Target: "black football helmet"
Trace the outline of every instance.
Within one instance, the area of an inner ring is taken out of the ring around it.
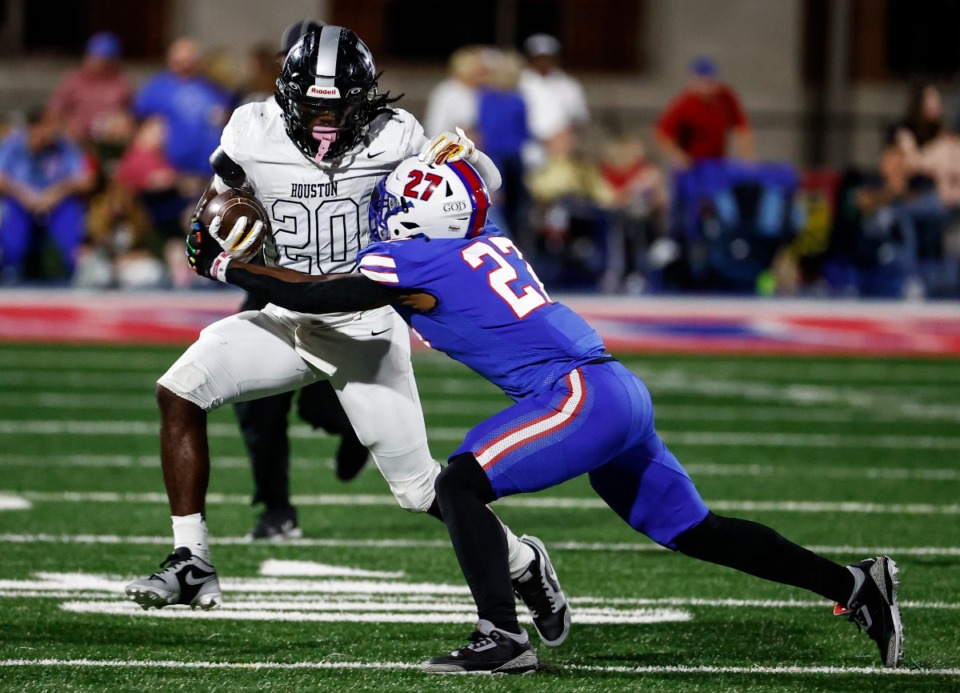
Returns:
[[[320,147],[312,132],[315,125],[336,129],[336,138],[323,155],[324,159],[336,159],[355,147],[366,134],[370,123],[385,108],[387,97],[378,93],[375,62],[369,49],[353,31],[339,26],[325,25],[308,30],[291,48],[284,62],[276,87],[275,97],[282,110],[286,132],[293,142],[308,158],[314,159]]]

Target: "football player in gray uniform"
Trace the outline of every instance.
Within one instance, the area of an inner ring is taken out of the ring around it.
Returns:
[[[249,401],[235,402],[233,406],[251,465],[254,484],[252,505],[262,504],[264,508],[256,524],[246,535],[251,540],[277,541],[302,536],[297,510],[290,500],[290,443],[288,435],[288,416],[295,399],[297,416],[314,429],[321,429],[340,438],[334,459],[336,477],[342,481],[349,481],[358,476],[370,457],[367,448],[360,442],[329,381],[319,380],[301,389]],[[322,23],[306,19],[291,23],[282,34],[276,64],[277,78],[283,60],[304,33],[320,29]],[[267,304],[248,294],[240,310],[260,310]],[[275,98],[270,92],[268,100]]]
[[[155,574],[126,585],[126,595],[145,608],[179,604],[211,609],[223,600],[208,546],[205,505],[210,468],[206,426],[207,412],[220,406],[298,389],[324,378],[330,381],[361,442],[368,448],[401,508],[441,517],[433,486],[441,467],[429,453],[424,420],[411,364],[408,328],[392,308],[357,306],[353,312],[319,315],[296,312],[270,304],[260,310],[240,313],[211,324],[158,381],[157,397],[161,415],[161,463],[173,521],[174,549]],[[429,141],[416,118],[378,91],[376,66],[367,46],[349,29],[328,25],[306,33],[292,48],[283,65],[274,100],[238,107],[222,134],[221,145],[211,157],[216,193],[248,184],[269,213],[273,232],[263,242],[264,262],[310,275],[356,272],[358,251],[368,243],[367,212],[373,188],[405,158],[417,154],[432,164],[463,159],[474,165],[493,190],[499,187],[500,176],[492,162],[461,133],[441,133]],[[543,641],[558,646],[569,633],[569,609],[543,546],[532,538],[519,538],[504,526],[517,593],[529,608]],[[243,229],[231,228],[231,238]]]

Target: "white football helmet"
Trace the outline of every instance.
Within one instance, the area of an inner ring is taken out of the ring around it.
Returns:
[[[369,224],[372,241],[388,241],[423,234],[431,238],[469,238],[479,235],[485,224],[490,201],[487,187],[475,168],[463,160],[433,166],[420,161],[415,155],[400,163],[395,170],[379,183],[372,196],[369,211]]]

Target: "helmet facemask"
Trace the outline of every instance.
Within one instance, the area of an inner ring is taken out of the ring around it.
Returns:
[[[378,74],[368,47],[350,30],[330,24],[306,32],[289,51],[276,84],[276,100],[282,111],[286,133],[301,152],[316,163],[339,159],[356,147],[367,134],[372,121],[391,100],[377,91]]]
[[[278,80],[277,98],[281,105],[287,134],[304,155],[318,163],[324,160],[338,159],[358,144],[369,130],[369,119],[370,102],[377,92],[374,86],[368,94],[338,99],[317,99],[285,93],[291,91]]]

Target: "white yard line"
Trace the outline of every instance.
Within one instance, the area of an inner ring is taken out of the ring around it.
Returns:
[[[30,544],[35,543],[50,544],[115,545],[119,544],[168,546],[171,542],[170,536],[141,536],[62,534],[34,534],[2,533],[0,537],[0,544]],[[450,540],[392,539],[325,539],[302,538],[285,540],[276,546],[332,548],[414,549],[450,549]],[[960,556],[960,547],[890,547],[839,545],[815,545],[808,548],[819,553],[847,555],[874,555],[952,557]],[[551,550],[594,552],[658,552],[668,550],[654,543],[546,542]],[[241,537],[214,537],[210,540],[214,546],[244,546],[263,547],[264,543],[256,543]]]
[[[421,663],[403,662],[320,661],[316,662],[226,662],[167,660],[109,660],[39,658],[35,659],[0,659],[0,667],[39,667],[141,669],[228,670],[415,670],[420,669]],[[796,666],[646,666],[556,665],[558,669],[592,673],[615,673],[645,675],[657,674],[674,675],[727,674],[752,676],[761,675],[790,676],[829,675],[883,676],[902,677],[929,676],[960,677],[960,668],[916,669],[907,668],[889,669],[876,667]]]
[[[836,423],[894,423],[908,421],[960,421],[960,407],[912,404],[908,402],[902,402],[892,408],[847,408],[800,405],[746,406],[725,402],[702,406],[665,404],[656,406],[657,421],[702,421]],[[0,411],[7,410],[19,411],[27,407],[64,411],[77,410],[137,411],[156,412],[157,406],[152,394],[135,395],[131,394],[89,393],[44,391],[24,393],[7,393],[0,402]],[[443,416],[456,415],[472,416],[478,419],[501,410],[509,403],[503,396],[483,398],[431,398],[421,403],[427,415]]]
[[[915,481],[960,481],[960,469],[913,468],[893,467],[874,468],[862,467],[811,466],[800,467],[781,465],[706,463],[684,464],[685,469],[696,477],[702,476],[768,478],[772,477],[787,478],[803,477],[841,479]],[[53,454],[40,455],[6,454],[0,453],[0,467],[101,468],[159,468],[160,462],[158,455],[75,455]],[[294,469],[333,468],[332,458],[293,457],[291,462]],[[216,469],[247,469],[250,463],[246,457],[219,455],[212,461]]]
[[[718,432],[694,431],[675,431],[661,428],[660,434],[668,444],[695,446],[778,447],[819,448],[901,449],[960,450],[960,437],[952,436],[863,435],[851,434]],[[122,435],[159,436],[159,421],[118,421],[54,420],[0,420],[0,435],[73,435],[77,436]],[[461,440],[467,432],[466,427],[430,427],[427,436],[434,440]],[[211,437],[238,438],[239,434],[235,424],[210,424],[207,431]],[[289,436],[293,438],[316,438],[319,434],[306,425],[290,426]]]
[[[0,511],[24,510],[28,510],[32,508],[32,503],[26,499],[18,495],[0,492]]]
[[[95,614],[141,618],[291,622],[356,623],[421,623],[444,624],[471,623],[476,617],[476,607],[467,602],[455,609],[435,609],[432,604],[408,605],[403,609],[395,609],[392,603],[368,604],[342,604],[338,606],[316,603],[313,609],[304,608],[304,603],[297,603],[292,611],[282,607],[263,608],[263,604],[237,602],[227,604],[214,610],[168,609],[144,611],[129,602],[112,600],[108,601],[71,601],[61,604],[61,609],[72,613]],[[692,613],[676,609],[618,609],[584,608],[577,611],[577,623],[585,625],[642,624],[691,621]],[[524,614],[520,621],[529,622]]]
[[[820,514],[833,513],[908,515],[960,515],[960,504],[888,503],[792,501],[709,500],[711,509],[718,511],[789,512]],[[21,491],[17,494],[33,502],[56,502],[156,504],[169,502],[165,493],[70,492]],[[394,506],[396,502],[391,495],[361,494],[325,494],[321,495],[294,495],[291,500],[296,506]],[[601,499],[523,496],[505,498],[497,502],[511,507],[590,510],[608,508]],[[207,504],[249,504],[248,495],[211,493],[206,496]],[[0,493],[11,493],[0,489]]]

